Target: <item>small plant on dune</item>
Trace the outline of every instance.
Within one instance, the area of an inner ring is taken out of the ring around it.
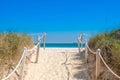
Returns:
[[[22,54],[24,47],[25,47],[29,48],[33,46],[33,42],[31,38],[30,36],[29,38],[29,36],[25,34],[21,34],[10,32],[8,33],[0,33],[0,79],[3,77],[4,71],[8,70],[10,66],[15,66],[19,60]]]

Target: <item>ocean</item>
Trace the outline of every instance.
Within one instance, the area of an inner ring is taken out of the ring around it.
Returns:
[[[78,48],[78,44],[76,43],[46,43],[46,48]],[[41,43],[40,47],[44,48],[43,47],[43,43]],[[82,44],[81,47],[85,47],[85,44]]]

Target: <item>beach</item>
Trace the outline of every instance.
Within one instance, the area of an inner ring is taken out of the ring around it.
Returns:
[[[78,48],[46,48],[45,50],[42,48],[40,48],[39,57],[38,63],[34,63],[35,59],[36,54],[33,54],[31,58],[31,60],[33,63],[29,63],[27,67],[27,72],[24,78],[24,80],[89,80],[88,77],[87,70],[85,69],[87,69],[85,65],[83,65],[84,63],[84,54],[82,54],[78,53]]]

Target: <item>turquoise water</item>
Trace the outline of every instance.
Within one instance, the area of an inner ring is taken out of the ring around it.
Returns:
[[[46,43],[46,47],[49,48],[78,48],[78,44],[76,43]],[[85,45],[83,44],[81,44],[81,47],[85,47]],[[43,44],[41,44],[40,47],[43,47]]]

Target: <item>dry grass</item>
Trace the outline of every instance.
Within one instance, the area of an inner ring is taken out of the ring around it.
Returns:
[[[93,51],[94,50],[98,50],[96,49],[100,48],[102,52],[101,51],[103,58],[104,56],[104,59],[108,65],[109,65],[112,70],[114,70],[114,72],[118,74],[120,77],[120,30],[114,30],[114,31],[102,33],[101,34],[97,34],[97,35],[92,37],[89,42],[90,49],[91,47]],[[108,72],[107,70],[101,73],[101,77],[103,77],[102,80],[104,79],[104,77],[108,80],[118,80],[116,79],[115,78],[115,77],[114,75],[113,79],[111,79],[110,79],[111,77],[110,76],[111,74],[107,76],[106,75],[107,71]]]
[[[6,70],[8,70],[11,66],[15,66],[19,60],[22,54],[24,47],[31,47],[33,46],[33,42],[31,38],[32,37],[30,37],[25,34],[21,34],[15,33],[9,32],[11,33],[0,33],[0,79],[2,78],[5,71]]]

